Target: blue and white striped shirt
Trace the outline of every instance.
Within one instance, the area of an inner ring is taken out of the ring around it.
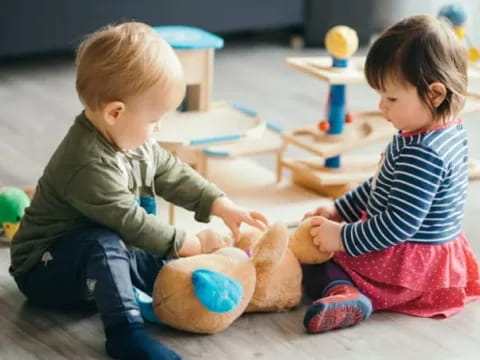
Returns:
[[[468,182],[468,144],[465,130],[461,124],[456,123],[440,129],[413,134],[396,134],[384,153],[384,160],[376,177],[368,180],[335,202],[336,208],[347,223],[342,228],[342,241],[347,254],[354,256],[381,250],[407,241],[419,243],[436,244],[452,241],[462,233],[463,210]],[[364,212],[368,217],[366,221],[360,221]]]

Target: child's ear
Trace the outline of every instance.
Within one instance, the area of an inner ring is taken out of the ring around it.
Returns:
[[[125,105],[123,102],[117,101],[113,101],[115,102],[110,102],[105,105],[104,104],[103,112],[104,118],[109,125],[114,125],[120,117],[125,110]]]
[[[445,86],[445,85],[440,82],[435,82],[429,85],[429,97],[432,104],[435,108],[439,107],[443,102],[445,99],[447,94],[447,90]]]

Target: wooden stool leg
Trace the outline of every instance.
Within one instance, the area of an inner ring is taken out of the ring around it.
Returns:
[[[207,179],[207,175],[208,157],[204,154],[197,154],[196,161],[195,160],[196,165],[195,168],[197,172],[205,178]]]
[[[170,202],[168,206],[169,208],[169,215],[168,220],[170,225],[174,225],[175,223],[175,205],[171,203]]]
[[[283,166],[283,150],[276,152],[276,182],[278,183],[282,180]]]

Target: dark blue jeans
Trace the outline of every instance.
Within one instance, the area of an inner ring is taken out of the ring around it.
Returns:
[[[139,309],[134,297],[133,286],[147,293],[152,294],[155,279],[165,260],[140,249],[128,249],[118,234],[106,228],[93,228],[70,234],[59,239],[53,248],[43,254],[41,261],[30,271],[16,278],[17,283],[19,288],[33,304],[44,306],[60,308],[83,308],[95,306],[100,313],[105,328],[111,325],[119,323],[134,323],[143,322]]]

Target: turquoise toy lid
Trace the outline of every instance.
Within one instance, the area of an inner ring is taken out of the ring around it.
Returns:
[[[153,29],[160,35],[175,49],[204,49],[211,48],[218,49],[223,48],[224,42],[222,38],[216,35],[195,27],[183,26],[158,26]]]

